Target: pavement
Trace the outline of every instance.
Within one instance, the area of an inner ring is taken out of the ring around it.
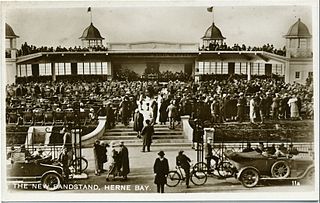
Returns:
[[[83,156],[88,160],[89,164],[87,171],[88,179],[76,180],[72,180],[67,184],[65,189],[56,191],[58,193],[141,193],[156,193],[156,186],[154,183],[153,165],[155,160],[158,156],[157,154],[161,149],[165,152],[167,160],[168,158],[170,170],[175,170],[175,158],[177,155],[179,150],[184,150],[184,153],[191,158],[193,164],[196,163],[196,151],[188,147],[179,147],[151,146],[151,152],[141,152],[141,147],[128,147],[131,173],[130,171],[127,181],[123,181],[119,176],[114,180],[106,181],[106,173],[96,176],[94,173],[94,164],[93,149],[87,148],[83,149]],[[195,186],[190,182],[191,188],[187,188],[184,181],[175,187],[165,187],[165,193],[215,193],[250,192],[295,192],[314,191],[314,186],[302,183],[293,183],[290,181],[279,181],[267,182],[250,189],[243,187],[240,182],[233,177],[225,179],[217,178],[219,177],[212,175],[214,176],[208,176],[207,182],[201,186]],[[17,192],[27,190],[25,189],[9,188]],[[48,191],[31,189],[26,189],[41,193]]]

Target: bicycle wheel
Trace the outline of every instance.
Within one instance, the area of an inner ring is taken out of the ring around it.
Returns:
[[[205,184],[207,180],[207,174],[203,171],[193,171],[192,170],[190,179],[193,184],[196,185],[200,186],[201,185]]]
[[[80,171],[81,173],[85,171],[88,167],[88,162],[85,158],[81,157],[74,159],[71,164],[72,168],[73,166],[75,170],[76,168],[76,171]],[[80,168],[80,164],[81,166],[81,171]]]
[[[193,167],[193,171],[200,171],[207,172],[208,170],[207,164],[203,162],[200,162],[196,163]]]
[[[181,179],[181,178],[180,174],[176,171],[169,171],[167,178],[167,182],[166,185],[170,187],[174,187],[178,185],[180,183]]]
[[[235,172],[233,167],[231,163],[227,161],[222,161],[224,162],[220,162],[218,166],[218,173],[220,177],[227,178],[234,176]]]

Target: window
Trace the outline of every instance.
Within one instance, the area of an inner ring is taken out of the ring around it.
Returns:
[[[251,71],[252,71],[251,74],[254,75],[258,75],[259,74],[259,70],[258,63],[253,63],[253,65]]]
[[[65,75],[65,70],[64,63],[56,63],[55,65],[56,75]]]
[[[106,75],[106,74],[110,73],[108,71],[107,62],[102,62],[101,66],[102,64],[102,74]]]
[[[299,49],[300,48],[307,48],[307,39],[300,39]]]
[[[222,73],[220,74],[228,74],[228,63],[226,62],[222,62]]]
[[[209,72],[210,70],[210,62],[204,62],[204,65],[203,74],[207,74],[211,72]]]
[[[203,74],[203,72],[204,62],[199,62],[198,65],[198,71],[196,71],[200,73],[198,74]]]
[[[259,73],[257,74],[261,75],[265,75],[265,64],[261,63],[260,62],[258,68],[259,66]]]
[[[295,72],[295,77],[296,79],[300,79],[300,74],[301,76],[300,72]]]
[[[71,75],[71,63],[65,63],[65,75]]]
[[[249,67],[248,63],[241,63],[241,69],[240,73],[243,74],[247,74],[247,68]]]
[[[52,75],[51,64],[52,63],[47,63],[45,64],[46,68],[46,75],[52,76],[50,75]]]
[[[92,75],[96,75],[97,74],[96,67],[96,63],[95,62],[91,62],[90,65],[91,72],[89,73]]]
[[[39,75],[42,76],[46,75],[46,68],[45,64],[39,64]]]
[[[77,72],[79,75],[83,75],[84,74],[83,69],[83,63],[78,63],[77,66]]]
[[[32,76],[32,71],[31,64],[27,64],[26,67],[26,76]]]
[[[101,62],[97,62],[96,65],[96,73],[97,75],[101,75],[102,73],[102,66]]]
[[[82,74],[89,75],[90,73],[90,68],[89,63],[84,63],[84,73]]]
[[[308,77],[313,77],[313,72],[308,72]]]
[[[241,72],[241,68],[243,68],[241,65],[241,63],[235,63],[235,74],[240,74]]]

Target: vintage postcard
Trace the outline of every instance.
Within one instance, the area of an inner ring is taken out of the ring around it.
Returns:
[[[2,200],[79,200],[88,201],[121,200],[139,201],[174,200],[318,200],[319,143],[318,116],[318,75],[319,61],[318,56],[319,18],[318,1],[283,1],[129,1],[0,1],[1,15],[1,98]]]

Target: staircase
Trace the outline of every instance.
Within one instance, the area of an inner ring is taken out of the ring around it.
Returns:
[[[152,146],[191,146],[191,141],[190,141],[185,137],[181,128],[177,128],[173,130],[169,129],[168,127],[164,125],[160,125],[156,124],[154,127],[155,132],[153,136],[152,142]],[[131,146],[142,146],[142,137],[141,139],[137,138],[137,134],[134,130],[133,132],[132,122],[130,125],[126,127],[122,124],[118,124],[117,126],[112,129],[108,129],[100,139],[100,140],[105,141],[109,143],[112,141],[118,142],[119,141],[124,141],[126,145]]]

